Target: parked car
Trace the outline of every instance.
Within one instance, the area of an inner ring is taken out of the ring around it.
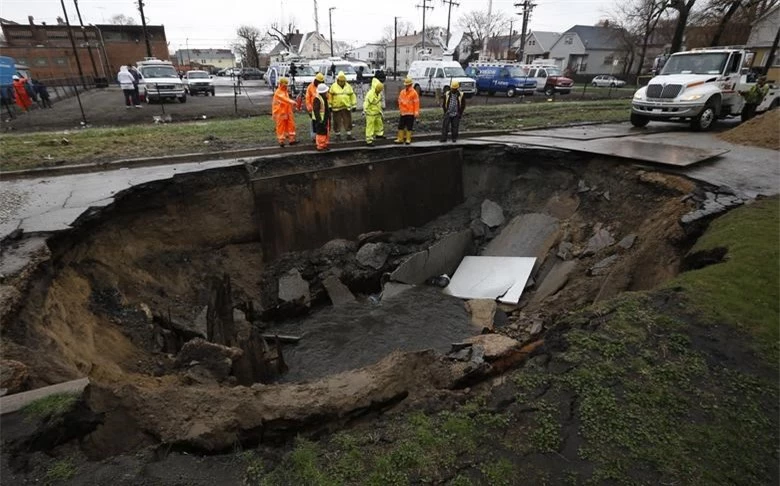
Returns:
[[[553,64],[548,64],[549,60],[537,60],[531,64],[522,66],[528,74],[528,78],[534,78],[537,83],[537,91],[544,92],[545,95],[550,96],[555,93],[566,94],[570,93],[573,86],[573,80],[563,75],[559,67]]]
[[[595,77],[594,77],[591,83],[593,87],[621,87],[625,86],[626,82],[615,77],[611,75],[600,75]]]
[[[408,75],[413,79],[414,87],[420,95],[428,93],[433,94],[437,91],[443,92],[445,86],[449,86],[453,80],[460,82],[460,90],[466,97],[470,97],[476,94],[476,82],[473,78],[467,77],[462,67],[457,61],[437,60],[420,60],[412,62]]]
[[[253,79],[262,80],[264,76],[265,72],[257,68],[251,67],[243,68],[236,74],[242,78],[246,80]]]
[[[207,97],[209,93],[213,96],[215,95],[215,88],[212,80],[210,76],[206,71],[194,70],[186,72],[182,79],[189,95],[193,96],[199,93],[204,93]]]
[[[487,92],[490,96],[498,92],[505,93],[508,97],[512,97],[517,94],[528,95],[533,95],[536,90],[536,79],[528,77],[525,71],[517,65],[512,63],[480,62],[474,62],[465,71],[467,76],[476,79],[477,83],[477,92]]]
[[[165,99],[178,99],[181,103],[185,103],[187,99],[187,92],[183,83],[171,62],[147,58],[146,60],[137,62],[136,65],[142,77],[138,87],[142,98],[148,103],[155,101],[161,101]]]

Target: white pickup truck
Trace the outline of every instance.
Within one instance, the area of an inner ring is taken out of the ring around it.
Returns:
[[[747,69],[753,57],[753,53],[737,47],[713,47],[676,53],[669,57],[660,74],[652,78],[648,85],[637,90],[632,100],[631,123],[638,127],[646,126],[651,120],[688,122],[693,130],[704,131],[711,129],[718,117],[741,116],[745,101],[740,93],[749,90],[755,83]],[[776,85],[769,84],[769,92],[756,111],[760,112],[778,106],[778,89]]]

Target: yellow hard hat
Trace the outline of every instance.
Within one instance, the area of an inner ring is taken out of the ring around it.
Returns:
[[[286,77],[280,77],[278,81],[278,84],[281,85],[288,85],[289,83],[289,79]]]
[[[337,75],[337,80],[342,80],[346,81],[346,76],[344,72],[343,71],[339,71]]]
[[[404,85],[408,86],[413,84],[413,81],[411,77],[407,76],[404,80]]]
[[[323,73],[319,72],[317,72],[315,76],[315,80],[322,82],[326,81],[325,80],[325,77]]]
[[[384,86],[382,82],[377,81],[374,87],[377,92],[381,92],[382,91]]]
[[[459,89],[460,85],[459,81],[455,80],[454,79],[451,83],[450,87],[453,89]]]

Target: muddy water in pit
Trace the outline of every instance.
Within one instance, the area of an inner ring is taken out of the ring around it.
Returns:
[[[367,301],[324,309],[304,319],[287,322],[274,328],[273,332],[303,336],[298,344],[284,346],[284,357],[290,371],[281,380],[289,382],[306,381],[371,364],[395,350],[409,351],[431,349],[444,353],[449,351],[451,344],[476,333],[462,300],[442,294],[438,288],[428,287],[417,287],[408,290],[391,299],[377,304]]]

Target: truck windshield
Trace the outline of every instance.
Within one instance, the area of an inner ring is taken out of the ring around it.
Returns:
[[[172,66],[142,66],[140,69],[142,75],[146,78],[177,78],[179,77],[177,73]]]
[[[675,54],[668,59],[662,70],[661,75],[683,74],[718,74],[722,73],[728,57],[728,53],[692,53],[688,54]]]
[[[466,75],[462,67],[445,67],[444,70],[445,77],[465,77]]]
[[[517,67],[513,67],[508,69],[509,73],[511,77],[526,77],[527,75],[526,71],[521,68]]]
[[[351,64],[336,64],[336,72],[342,72],[342,71],[346,74],[356,74],[356,72],[354,68]]]
[[[309,66],[296,66],[297,68],[296,76],[313,76],[316,74],[313,68]]]

